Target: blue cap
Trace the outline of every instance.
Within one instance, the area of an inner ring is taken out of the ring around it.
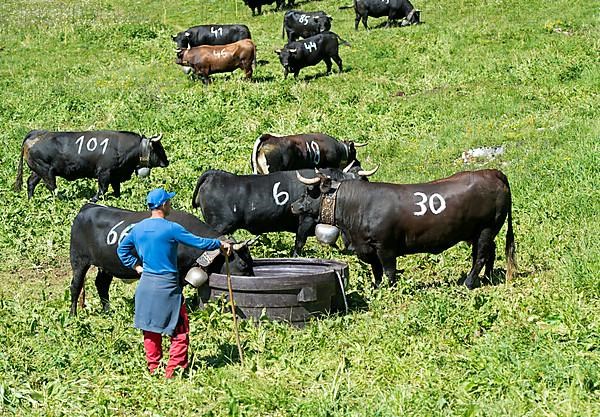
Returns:
[[[158,208],[166,202],[175,196],[176,193],[174,192],[169,193],[162,188],[157,188],[150,191],[147,196],[147,202],[149,209],[153,210]]]

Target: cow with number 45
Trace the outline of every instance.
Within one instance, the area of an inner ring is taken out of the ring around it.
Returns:
[[[116,197],[120,196],[120,183],[129,180],[134,172],[139,176],[148,176],[152,167],[167,167],[169,162],[161,142],[162,135],[147,138],[135,133],[120,131],[54,132],[42,130],[35,130],[28,133],[23,141],[15,186],[16,191],[22,187],[23,167],[24,158],[32,172],[28,179],[28,198],[32,197],[38,182],[43,181],[52,193],[56,188],[56,177],[62,177],[68,180],[84,178],[97,178],[99,189],[91,201],[95,202],[107,192],[108,186],[112,186]]]

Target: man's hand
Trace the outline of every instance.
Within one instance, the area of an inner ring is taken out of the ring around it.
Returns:
[[[223,241],[221,241],[221,244],[220,249],[222,253],[228,257],[229,257],[232,255],[233,249],[231,244],[227,242]]]
[[[134,269],[135,269],[135,270],[140,276],[143,272],[143,267],[139,265],[136,265]]]

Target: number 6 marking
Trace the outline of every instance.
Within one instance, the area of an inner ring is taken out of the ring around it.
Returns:
[[[273,197],[276,204],[281,206],[287,203],[289,199],[289,193],[288,193],[284,191],[278,192],[278,189],[280,185],[280,182],[276,182],[274,185],[273,190]]]
[[[427,211],[427,207],[425,203],[428,202],[429,210],[434,214],[438,214],[445,210],[446,206],[446,203],[444,199],[440,194],[436,193],[432,194],[429,198],[425,193],[419,192],[415,192],[414,195],[421,198],[421,200],[415,203],[420,207],[420,210],[412,213],[416,216],[420,216],[424,215]],[[434,200],[438,199],[438,208],[435,207]]]
[[[112,227],[107,235],[106,240],[107,245],[112,245],[116,243],[118,238],[118,235],[115,229],[119,227],[120,225],[124,223],[124,221],[119,221],[116,225]]]

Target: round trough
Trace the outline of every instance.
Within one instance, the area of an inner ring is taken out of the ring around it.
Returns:
[[[297,258],[277,258],[273,259],[254,259],[254,277],[231,275],[233,293],[237,314],[242,318],[258,319],[263,313],[272,320],[285,321],[297,326],[302,326],[307,319],[325,313],[347,310],[344,291],[348,278],[348,266],[344,263],[330,260]],[[227,276],[223,274],[211,274],[208,281],[209,299],[216,299],[223,296],[228,298]]]

